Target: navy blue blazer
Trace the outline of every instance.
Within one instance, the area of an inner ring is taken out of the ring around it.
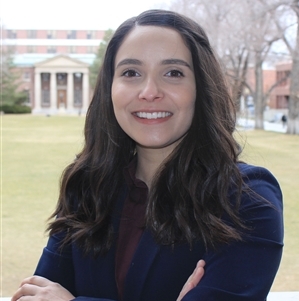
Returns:
[[[126,276],[123,301],[175,301],[187,279],[193,271],[199,259],[206,260],[205,274],[201,282],[182,299],[186,301],[265,301],[279,266],[282,254],[283,240],[282,196],[278,183],[271,173],[265,169],[244,164],[238,164],[246,182],[253,191],[265,198],[268,202],[261,201],[244,193],[241,204],[240,211],[241,217],[251,229],[244,233],[243,240],[221,246],[215,251],[206,251],[202,242],[196,242],[191,250],[188,244],[177,245],[173,248],[156,244],[150,232],[144,231]],[[59,283],[76,296],[75,301],[104,301],[119,300],[115,277],[115,247],[114,245],[106,255],[95,258],[91,255],[84,256],[76,244],[72,244],[60,251],[58,248],[63,234],[50,237],[34,273]]]

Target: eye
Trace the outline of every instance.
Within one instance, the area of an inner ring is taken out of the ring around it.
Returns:
[[[139,73],[132,69],[131,69],[124,71],[122,74],[122,76],[127,77],[139,77],[140,75]]]
[[[177,70],[172,70],[168,72],[165,74],[165,75],[169,77],[184,77],[184,75],[181,71]]]

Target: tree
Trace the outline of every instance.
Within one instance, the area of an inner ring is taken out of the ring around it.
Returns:
[[[255,105],[255,127],[262,130],[264,126],[264,112],[270,92],[280,83],[278,82],[274,83],[268,91],[263,90],[263,86],[264,75],[263,68],[265,64],[270,62],[269,54],[272,54],[271,60],[281,56],[280,50],[271,53],[276,42],[282,39],[284,31],[277,29],[275,15],[278,9],[283,5],[290,7],[296,12],[298,12],[298,0],[233,0],[229,1],[223,0],[172,0],[171,9],[185,14],[196,20],[204,27],[207,32],[213,46],[220,58],[230,79],[233,98],[237,105],[243,95],[250,93],[253,98]],[[295,123],[291,120],[297,119],[299,115],[298,89],[294,88],[299,86],[299,71],[297,65],[298,60],[299,42],[293,48],[289,42],[288,48],[292,48],[293,65],[294,71],[292,71],[293,76],[291,88],[293,92],[290,101],[290,127]],[[246,81],[246,77],[249,66],[253,66],[255,77],[255,83],[251,86]],[[296,127],[299,127],[299,122],[296,121]]]
[[[99,71],[102,64],[103,60],[106,50],[108,44],[114,32],[112,29],[107,29],[109,30],[105,31],[105,34],[101,43],[100,43],[96,57],[93,63],[90,67],[90,84],[93,90],[95,87]]]
[[[7,106],[22,105],[26,102],[27,98],[27,94],[23,91],[19,91],[20,81],[20,75],[13,63],[13,58],[11,49],[5,49],[1,48],[1,55],[2,59],[1,61],[0,84],[0,88],[1,106]]]
[[[297,26],[296,33],[295,42],[293,46],[291,42],[286,34],[286,30],[283,30],[283,40],[289,51],[292,59],[292,66],[290,78],[290,90],[288,120],[287,134],[299,134],[299,0],[290,0],[288,1],[282,1],[282,5],[283,5],[291,9],[294,14],[295,20],[295,25]],[[278,19],[276,24],[279,29],[282,30],[281,19]]]
[[[236,0],[226,1],[228,0],[174,0],[171,5],[171,9],[187,15],[195,20],[199,20],[199,23],[203,26],[209,37],[211,44],[216,51],[219,58],[225,68],[224,68],[230,82],[233,101],[239,106],[240,100],[243,92],[250,54],[244,41],[246,40],[246,32],[242,16],[246,13],[244,5],[240,5],[240,1]]]
[[[262,130],[264,126],[264,112],[269,94],[278,83],[275,83],[266,93],[263,89],[263,68],[265,64],[269,59],[269,54],[275,42],[282,39],[283,33],[276,28],[275,21],[275,12],[282,2],[298,2],[298,0],[233,0],[229,1],[223,0],[173,0],[171,9],[188,15],[199,22],[205,29],[210,37],[212,46],[216,49],[219,56],[227,71],[228,76],[231,80],[232,96],[237,105],[239,104],[242,94],[250,92],[253,97],[255,105],[255,127]],[[255,80],[254,85],[250,86],[246,81],[247,70],[250,65],[254,70]]]
[[[269,93],[265,93],[263,89],[263,64],[267,61],[268,55],[274,43],[282,38],[281,33],[277,30],[273,13],[273,5],[278,0],[260,0],[256,1],[248,0],[243,2],[246,7],[247,14],[243,15],[242,18],[247,25],[246,40],[247,49],[251,54],[255,77],[255,86],[253,90],[253,97],[255,105],[255,129],[264,129],[264,112],[266,105],[266,103]],[[277,83],[270,89],[271,91]]]
[[[291,73],[290,97],[289,102],[289,120],[287,132],[290,134],[299,134],[299,1],[293,1],[293,5],[291,6],[295,13],[297,17],[297,24],[296,43],[294,47],[291,52],[293,61]]]

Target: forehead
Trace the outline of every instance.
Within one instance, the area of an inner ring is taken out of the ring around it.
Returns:
[[[180,33],[175,30],[166,27],[154,26],[136,26],[124,39],[118,50],[116,54],[116,62],[122,59],[130,57],[134,58],[145,57],[157,58],[165,59],[165,55],[169,58],[174,57],[180,57],[191,62],[191,54],[185,42]]]

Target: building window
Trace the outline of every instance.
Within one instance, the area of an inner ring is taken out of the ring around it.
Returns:
[[[67,34],[67,39],[76,39],[76,30],[69,30]]]
[[[98,47],[94,46],[89,45],[88,47],[87,45],[87,53],[96,53],[97,49],[97,48]]]
[[[36,46],[34,45],[28,45],[27,48],[27,52],[30,53],[36,53]]]
[[[57,73],[57,86],[66,86],[67,84],[67,73]]]
[[[30,81],[30,72],[26,71],[23,73],[23,80],[26,81]]]
[[[277,109],[286,109],[288,108],[288,104],[289,96],[285,95],[278,95],[277,98]]]
[[[77,107],[81,107],[82,105],[82,90],[75,89],[74,92],[74,106]]]
[[[8,38],[11,39],[16,39],[17,37],[17,35],[16,30],[8,30]]]
[[[49,107],[50,105],[50,73],[41,73],[42,84],[41,82],[42,87],[41,103],[43,107]]]
[[[288,81],[286,77],[290,75],[290,71],[288,70],[286,71],[277,71],[277,81],[281,81],[278,86],[286,86],[288,82]]]
[[[89,30],[88,29],[86,38],[89,39],[94,39],[95,35],[95,31],[91,30]]]
[[[56,31],[54,30],[48,30],[47,34],[47,38],[50,39],[55,39],[56,37]]]
[[[26,100],[25,100],[24,104],[29,106],[31,102],[30,95],[30,93],[28,87],[25,87],[25,89],[23,91],[26,96]]]
[[[54,46],[48,46],[47,51],[47,53],[56,53],[56,47]]]
[[[83,74],[78,72],[76,73],[74,73],[74,106],[77,107],[82,107],[82,84]]]
[[[68,47],[68,52],[71,53],[76,53],[76,49],[77,51],[76,46],[72,45]]]
[[[35,39],[36,37],[36,30],[28,30],[27,33],[27,38],[30,39]]]

